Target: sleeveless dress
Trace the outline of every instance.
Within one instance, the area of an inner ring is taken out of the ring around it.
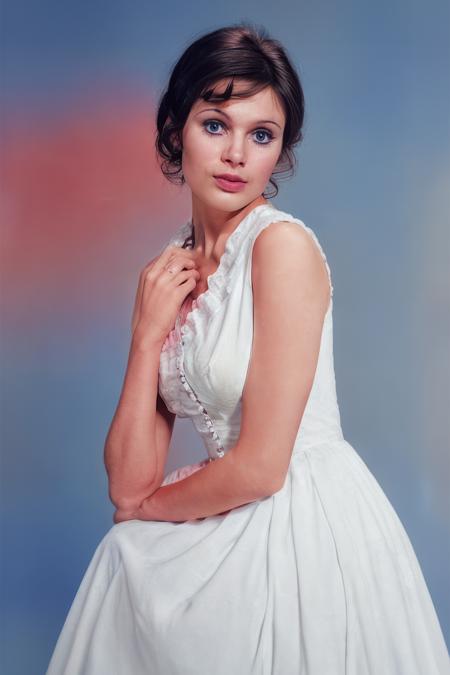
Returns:
[[[324,320],[316,373],[294,446],[289,469],[282,489],[272,495],[222,514],[183,522],[129,520],[112,526],[98,545],[86,571],[62,629],[46,675],[450,675],[449,656],[437,615],[412,545],[394,509],[365,463],[343,436],[337,399],[333,358],[333,289],[327,260],[314,232],[298,219],[269,203],[259,205],[246,215],[229,237],[217,271],[208,277],[208,289],[189,305],[187,301],[160,352],[159,391],[169,410],[192,421],[206,449],[205,460],[168,473],[163,484],[179,480],[211,461],[218,461],[239,439],[242,394],[252,347],[253,311],[251,276],[252,245],[260,232],[273,221],[289,220],[306,229],[318,246],[328,271],[332,296]],[[192,219],[181,226],[168,242],[183,247],[192,235]]]

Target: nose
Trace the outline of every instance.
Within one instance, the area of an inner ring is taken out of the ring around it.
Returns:
[[[225,162],[231,163],[232,165],[245,164],[245,137],[241,137],[238,135],[230,135],[230,140],[226,145],[223,151],[222,156],[222,160]]]

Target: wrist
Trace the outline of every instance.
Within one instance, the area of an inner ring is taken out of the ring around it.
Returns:
[[[160,352],[165,340],[165,339],[158,335],[152,333],[147,330],[144,330],[138,323],[132,335],[132,349],[139,352],[157,351]]]

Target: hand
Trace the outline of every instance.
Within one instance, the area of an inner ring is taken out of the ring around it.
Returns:
[[[183,249],[179,246],[169,245],[142,270],[136,294],[132,320],[132,334],[139,333],[141,339],[149,338],[162,343],[174,326],[176,318],[186,297],[195,287],[200,275],[196,264],[194,251]]]

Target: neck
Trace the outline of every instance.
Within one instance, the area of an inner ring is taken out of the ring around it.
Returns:
[[[224,249],[226,240],[230,234],[234,231],[243,218],[256,207],[263,204],[269,204],[268,200],[260,196],[238,211],[227,212],[200,207],[197,205],[193,205],[193,214],[191,219],[192,225],[192,247],[196,249],[198,253],[206,258],[219,260]]]

